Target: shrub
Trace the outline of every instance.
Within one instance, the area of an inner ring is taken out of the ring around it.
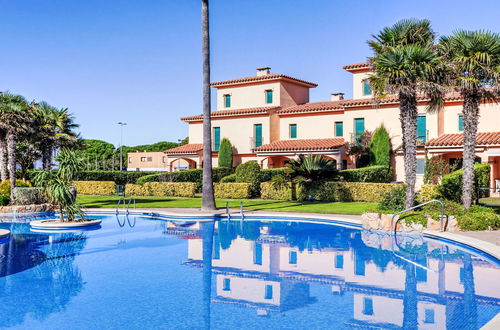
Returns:
[[[78,193],[84,195],[99,195],[108,196],[116,194],[116,186],[115,182],[109,181],[73,181],[72,185],[73,184],[77,190]]]
[[[249,161],[239,165],[236,169],[236,182],[245,183],[250,183],[252,184],[251,188],[252,196],[259,196],[260,183],[259,176],[261,170],[260,167],[256,161]]]
[[[10,195],[10,180],[8,179],[0,183],[0,194],[3,195]],[[16,187],[31,187],[31,186],[30,182],[18,179],[16,181]]]
[[[0,194],[0,206],[3,206],[8,205],[9,201],[9,196],[4,194]]]
[[[158,172],[134,171],[127,172],[125,171],[81,171],[77,174],[76,179],[78,181],[112,181],[119,185],[124,185],[128,183],[136,183],[137,179],[143,176],[153,174],[158,174]],[[28,179],[34,178],[35,174],[42,170],[30,170],[27,174]]]
[[[133,196],[153,196],[162,197],[166,196],[171,197],[194,197],[196,192],[196,183],[188,182],[148,182],[143,185],[131,184],[126,184],[125,194]]]
[[[142,185],[148,182],[161,182],[160,177],[165,174],[163,173],[155,173],[157,174],[152,174],[143,176],[138,178],[136,182],[136,184]]]
[[[23,205],[40,204],[47,203],[48,199],[44,193],[42,188],[32,187],[15,187],[13,193],[13,197],[14,199],[13,204],[18,205]]]
[[[386,166],[387,168],[390,164],[390,160],[391,146],[389,133],[383,125],[380,125],[374,132],[371,138],[370,148],[371,164],[374,165]]]
[[[176,172],[171,172],[157,173],[154,175],[149,175],[145,178],[141,178],[136,181],[137,184],[144,184],[148,182],[192,182],[196,183],[197,191],[201,191],[202,183],[202,179],[203,169],[191,169],[189,170],[184,170]],[[218,167],[213,169],[213,182],[219,182],[222,178],[234,173],[234,169],[230,168],[224,168]]]
[[[279,175],[283,176],[285,175],[285,171],[284,168],[272,168],[270,169],[262,169],[259,174],[259,180],[260,182],[264,182],[271,181],[274,176]]]
[[[461,169],[448,174],[443,176],[441,183],[436,189],[439,197],[449,200],[457,202],[461,202],[462,198],[462,178],[463,172]],[[473,193],[475,199],[476,196],[477,187],[489,187],[490,169],[490,165],[486,163],[481,164],[475,164],[474,169],[474,173],[475,179]],[[488,196],[488,191],[483,191],[480,193],[481,197]]]
[[[234,174],[230,174],[232,175],[229,175],[225,177],[223,177],[220,181],[220,183],[231,183],[236,182],[236,175]]]
[[[406,188],[403,184],[384,194],[378,205],[378,209],[384,211],[396,211],[403,210],[404,208],[406,196]]]
[[[229,139],[225,138],[223,138],[220,144],[220,146],[218,154],[218,166],[221,167],[228,168],[232,168],[233,158],[233,147]]]
[[[392,169],[388,166],[375,165],[362,168],[354,169],[349,169],[340,171],[340,175],[343,177],[344,181],[351,182],[373,182],[388,183],[392,181]]]
[[[278,186],[271,182],[262,182],[260,185],[260,193],[262,199],[277,200],[292,200],[292,189],[287,185],[282,185]],[[303,194],[301,187],[298,187],[299,193]]]
[[[437,185],[431,184],[425,184],[421,186],[420,192],[418,198],[419,202],[422,203],[435,199],[436,199],[440,196],[439,195],[437,191]]]
[[[478,211],[471,210],[462,215],[457,216],[457,223],[461,230],[494,230],[500,228],[500,215],[493,212],[485,211]]]
[[[251,183],[214,183],[214,193],[216,198],[244,199],[247,199],[251,197]]]

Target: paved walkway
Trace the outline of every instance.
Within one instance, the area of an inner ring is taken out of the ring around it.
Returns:
[[[472,231],[456,232],[459,234],[470,237],[478,239],[489,242],[498,246],[500,246],[500,230],[497,230],[493,231]]]

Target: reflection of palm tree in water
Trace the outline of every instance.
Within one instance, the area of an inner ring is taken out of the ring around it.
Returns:
[[[403,329],[418,329],[418,321],[417,298],[417,285],[416,272],[415,265],[407,261],[405,269],[406,273],[405,280],[405,287],[403,301],[403,311],[404,315],[403,322]]]
[[[2,325],[11,326],[22,323],[26,314],[32,314],[35,319],[43,319],[52,313],[63,310],[73,296],[77,295],[83,287],[83,281],[80,271],[74,263],[75,258],[85,246],[86,238],[85,234],[63,234],[54,236],[26,234],[12,234],[9,242],[0,245],[0,290],[5,301],[19,301],[23,304],[3,304],[2,309]],[[24,295],[29,291],[29,299]]]
[[[210,306],[211,302],[212,273],[212,256],[213,252],[214,232],[214,222],[206,222],[201,225],[202,229],[203,247],[202,246],[203,268],[203,309],[204,329],[210,329],[210,316],[211,310]]]

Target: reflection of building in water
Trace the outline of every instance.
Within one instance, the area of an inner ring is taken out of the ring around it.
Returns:
[[[282,312],[307,305],[317,301],[310,294],[310,285],[328,286],[333,295],[343,295],[348,292],[352,294],[353,304],[353,314],[349,326],[378,325],[403,327],[444,328],[457,324],[477,326],[477,305],[500,308],[500,282],[490,280],[498,276],[498,269],[489,263],[459,251],[447,251],[446,255],[439,252],[440,245],[434,242],[423,242],[410,253],[399,246],[392,252],[390,236],[379,237],[375,248],[365,244],[366,238],[357,230],[335,227],[329,228],[321,227],[321,231],[328,230],[321,236],[292,234],[283,231],[282,225],[266,224],[248,220],[244,228],[236,223],[219,222],[215,233],[212,260],[212,271],[215,275],[216,291],[214,302],[238,304],[255,309],[260,316],[275,311]],[[187,265],[202,267],[202,235],[189,235]]]

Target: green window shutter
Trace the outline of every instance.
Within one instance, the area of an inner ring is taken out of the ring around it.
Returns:
[[[336,122],[335,125],[335,136],[338,137],[342,137],[343,135],[343,122]]]
[[[295,124],[290,124],[290,133],[289,131],[290,135],[290,138],[297,138],[297,125]]]
[[[254,131],[255,140],[255,147],[258,147],[262,145],[262,124],[257,124],[254,126],[255,132]]]
[[[368,80],[364,80],[363,83],[363,95],[370,95],[372,94],[372,90]]]
[[[365,132],[365,127],[364,118],[358,118],[356,119],[355,120],[355,134],[357,138]]]
[[[224,95],[224,103],[226,108],[231,107],[231,96],[229,95]]]
[[[269,104],[273,103],[273,91],[271,90],[267,90],[266,93],[266,103]]]
[[[418,116],[417,119],[417,139],[424,143],[426,142],[426,131],[427,133],[426,126],[426,116]]]
[[[463,115],[459,115],[458,118],[458,131],[463,131]]]
[[[220,145],[220,127],[214,127],[213,132],[214,138],[213,136],[214,142],[214,151],[219,151]]]

